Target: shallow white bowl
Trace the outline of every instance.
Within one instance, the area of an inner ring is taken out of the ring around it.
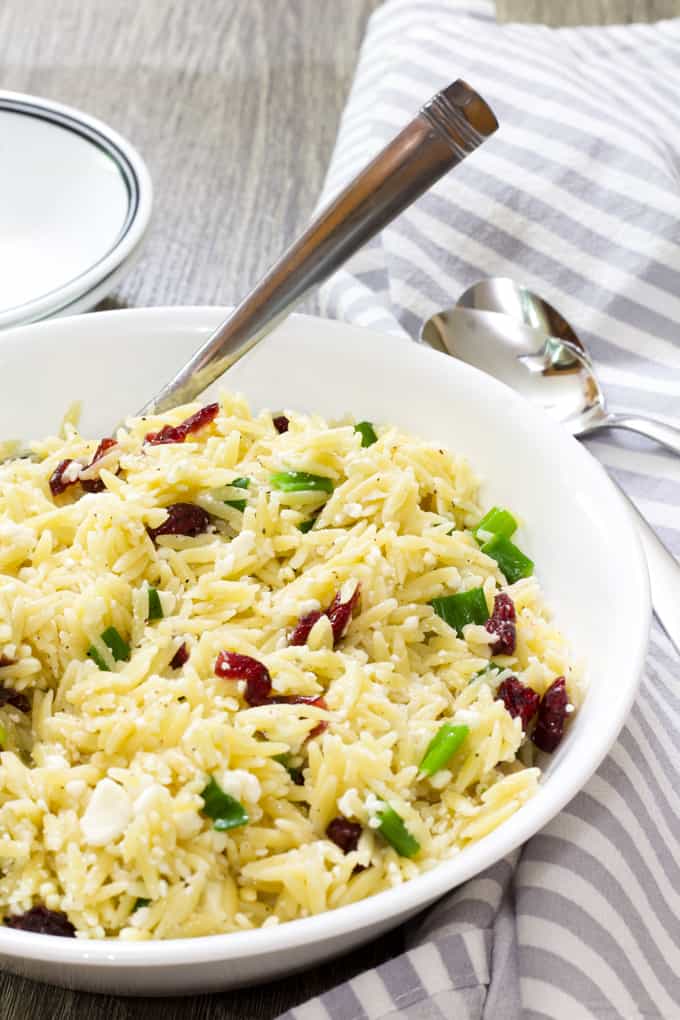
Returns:
[[[537,563],[537,575],[578,656],[586,658],[590,686],[586,701],[558,752],[550,758],[537,796],[497,830],[447,862],[403,886],[342,909],[265,930],[184,940],[134,943],[61,939],[0,928],[0,963],[4,968],[39,980],[117,994],[173,994],[210,991],[287,974],[358,945],[412,915],[528,839],[569,801],[595,770],[619,732],[636,691],[646,648],[650,609],[646,569],[638,539],[625,509],[599,465],[568,435],[503,386],[475,370],[431,350],[395,338],[315,318],[296,315],[229,372],[224,385],[247,394],[254,408],[313,410],[331,418],[349,411],[358,418],[394,424],[466,454],[484,481],[483,502],[508,504],[526,521],[522,544]],[[214,308],[161,308],[111,312],[56,320],[5,332],[0,337],[1,437],[27,438],[53,432],[70,400],[84,399],[83,431],[95,437],[107,434],[117,421],[138,408],[179,368],[227,311]]]

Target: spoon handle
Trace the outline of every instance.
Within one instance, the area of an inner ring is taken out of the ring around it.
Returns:
[[[587,428],[589,432],[612,428],[619,428],[634,432],[655,441],[674,453],[680,455],[680,430],[661,421],[640,416],[617,413],[609,413],[603,421]]]
[[[457,165],[499,127],[487,103],[460,79],[435,95],[358,176],[323,210],[184,367],[144,408],[140,414],[159,413],[179,404],[191,401],[270,331],[312,288],[316,287],[450,169]]]
[[[647,561],[653,608],[656,616],[676,650],[680,653],[680,564],[660,539],[627,493],[609,476],[628,505],[638,527],[638,531]]]

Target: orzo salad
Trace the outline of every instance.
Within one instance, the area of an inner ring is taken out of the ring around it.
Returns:
[[[73,425],[0,466],[0,911],[6,926],[55,935],[136,940],[197,936],[269,926],[342,906],[400,884],[459,852],[509,818],[537,789],[536,751],[554,752],[581,697],[581,678],[542,600],[532,561],[521,548],[530,536],[510,507],[480,508],[477,480],[465,458],[393,428],[289,413],[251,415],[243,398],[226,395],[218,403],[180,408],[161,417],[133,419],[113,437],[92,442]]]

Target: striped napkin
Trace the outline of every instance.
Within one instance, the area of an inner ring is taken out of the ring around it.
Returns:
[[[502,127],[495,136],[353,259],[323,290],[324,314],[413,338],[433,311],[450,306],[471,282],[488,275],[511,276],[543,294],[574,323],[592,352],[613,408],[660,416],[680,427],[680,21],[572,30],[496,23],[492,3],[445,0],[389,0],[372,16],[322,201],[338,190],[411,116],[430,95],[458,76],[467,80],[491,103]],[[680,1019],[680,659],[655,626],[642,690],[622,736],[593,780],[556,819],[519,851],[448,896],[405,930],[408,952],[287,1013],[288,1020],[484,1018],[490,1020]],[[625,488],[676,554],[680,552],[680,462],[647,442],[612,435],[588,445]]]

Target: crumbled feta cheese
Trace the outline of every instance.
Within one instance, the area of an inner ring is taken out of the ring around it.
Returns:
[[[74,459],[65,469],[62,475],[62,480],[67,483],[73,483],[77,482],[83,469],[82,465],[76,461]]]
[[[87,788],[86,783],[82,780],[72,780],[65,784],[65,791],[69,797],[76,799],[80,798]]]
[[[375,815],[385,807],[384,802],[371,792],[369,792],[366,797],[364,803],[364,808],[369,820],[368,823],[371,828],[378,828],[380,824],[380,820]]]
[[[361,802],[358,792],[356,788],[349,788],[337,801],[338,810],[346,818],[360,817],[362,808]]]
[[[320,602],[316,599],[308,599],[299,603],[296,608],[300,616],[306,615],[312,612],[318,612],[321,608]]]
[[[118,838],[125,830],[132,817],[132,805],[126,790],[108,777],[97,782],[81,821],[81,828],[85,842],[92,846],[104,846]]]
[[[225,771],[222,776],[220,782],[222,789],[237,800],[253,803],[257,803],[261,796],[261,787],[257,777],[244,770],[236,769]]]

